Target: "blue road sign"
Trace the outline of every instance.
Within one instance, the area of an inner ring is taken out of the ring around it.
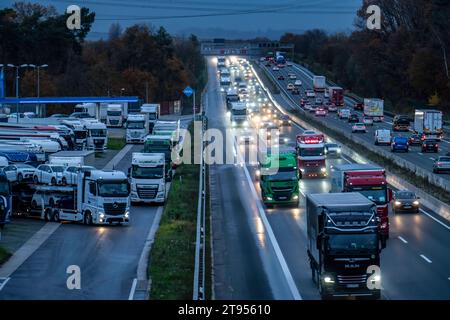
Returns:
[[[188,97],[190,97],[194,92],[194,90],[189,86],[187,86],[183,91],[184,95]]]

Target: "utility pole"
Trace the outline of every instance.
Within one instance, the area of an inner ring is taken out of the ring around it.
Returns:
[[[145,82],[146,86],[146,92],[145,96],[146,94],[146,100],[145,98],[146,103],[149,103],[148,98],[148,81]]]

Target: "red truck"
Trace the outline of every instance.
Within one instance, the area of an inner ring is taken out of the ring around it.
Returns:
[[[386,241],[389,237],[389,219],[388,215],[389,209],[389,204],[392,199],[392,190],[387,185],[385,169],[380,167],[367,164],[361,164],[354,163],[350,164],[337,165],[332,168],[331,192],[359,192],[377,205],[377,210],[379,221],[379,230],[383,247],[385,245]]]
[[[318,134],[312,131],[304,131],[303,133],[297,135],[297,154],[298,168],[300,177],[323,177],[327,176],[327,172],[325,159],[324,146],[324,134]]]
[[[344,106],[344,92],[343,88],[339,87],[329,87],[329,92],[330,102],[336,106]]]

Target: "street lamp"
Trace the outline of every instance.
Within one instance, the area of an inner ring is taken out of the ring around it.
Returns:
[[[122,96],[124,91],[125,91],[125,88],[121,88],[120,95],[121,96]]]
[[[42,68],[46,68],[49,66],[46,64],[39,65],[37,66],[33,64],[29,64],[28,66],[33,68],[36,70],[37,68],[37,98],[39,102],[40,94],[40,69]],[[39,114],[40,107],[40,103],[38,102],[36,113],[37,114]]]
[[[12,68],[16,68],[16,108],[16,112],[17,124],[19,121],[19,100],[18,102],[19,96],[19,68],[23,68],[28,67],[28,64],[17,65],[11,64],[7,64],[7,66]]]

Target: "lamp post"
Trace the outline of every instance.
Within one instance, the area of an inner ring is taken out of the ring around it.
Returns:
[[[34,68],[36,71],[37,69],[37,97],[39,102],[40,94],[40,69],[43,68],[47,68],[48,66],[47,64],[37,65],[37,66],[33,64],[29,64],[28,66]],[[40,107],[40,103],[38,102],[36,110],[36,114],[39,115]]]
[[[16,114],[17,124],[19,121],[19,103],[18,98],[19,100],[19,68],[23,68],[28,67],[28,64],[17,65],[11,64],[7,64],[7,66],[12,68],[16,68]]]

